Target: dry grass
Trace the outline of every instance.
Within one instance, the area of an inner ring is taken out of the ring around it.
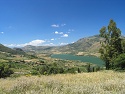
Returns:
[[[0,94],[125,94],[125,73],[121,73],[110,71],[104,71],[102,72],[89,73],[73,74],[62,74],[46,76],[40,76],[42,77],[34,76],[25,76],[17,78],[14,78],[0,79]]]

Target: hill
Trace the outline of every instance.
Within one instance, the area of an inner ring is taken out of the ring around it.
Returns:
[[[100,42],[102,39],[103,38],[99,37],[99,35],[94,35],[96,36],[93,36],[85,38],[80,39],[74,43],[62,46],[33,46],[29,45],[22,48],[24,51],[29,52],[44,53],[54,54],[65,53],[75,54],[79,55],[83,55],[89,53],[98,53],[98,51],[100,47]]]
[[[74,43],[66,45],[67,46],[59,47],[61,48],[60,51],[63,52],[68,52],[78,54],[76,53],[85,52],[89,52],[93,53],[93,52],[97,53],[99,48],[100,48],[100,41],[103,39],[101,38],[97,35],[96,35],[94,36],[93,36],[85,38],[80,39]]]
[[[17,55],[17,54],[24,55],[25,53],[22,49],[18,48],[16,48],[12,49],[5,46],[1,44],[0,45],[0,53],[4,55],[4,54],[8,54]]]

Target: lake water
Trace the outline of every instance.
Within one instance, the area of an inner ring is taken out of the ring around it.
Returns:
[[[78,60],[83,62],[87,62],[95,64],[99,66],[104,66],[104,62],[99,58],[94,56],[79,56],[68,54],[54,54],[50,56],[53,58],[55,58],[67,60]]]

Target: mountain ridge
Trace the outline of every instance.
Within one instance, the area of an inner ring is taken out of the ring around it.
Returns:
[[[4,44],[0,44],[0,53],[6,53],[14,55],[18,54],[23,55],[26,53],[20,48],[14,48],[12,49],[3,45]]]
[[[88,52],[89,53],[98,53],[99,48],[101,47],[100,42],[102,39],[99,35],[93,35],[95,36],[85,37],[87,38],[82,38],[75,42],[67,45],[59,46],[33,46],[29,45],[22,48],[24,51],[29,52],[43,53],[52,54],[72,54],[81,55],[78,53],[83,53],[83,54]]]

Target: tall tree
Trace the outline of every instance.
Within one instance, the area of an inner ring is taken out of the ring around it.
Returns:
[[[121,38],[121,32],[119,28],[117,28],[116,23],[111,19],[108,26],[106,27],[102,27],[100,30],[100,36],[104,38],[104,41],[101,42],[101,47],[99,51],[101,54],[101,60],[102,58],[105,62],[106,69],[113,68],[114,64],[113,59],[115,59],[118,55],[122,53]]]

